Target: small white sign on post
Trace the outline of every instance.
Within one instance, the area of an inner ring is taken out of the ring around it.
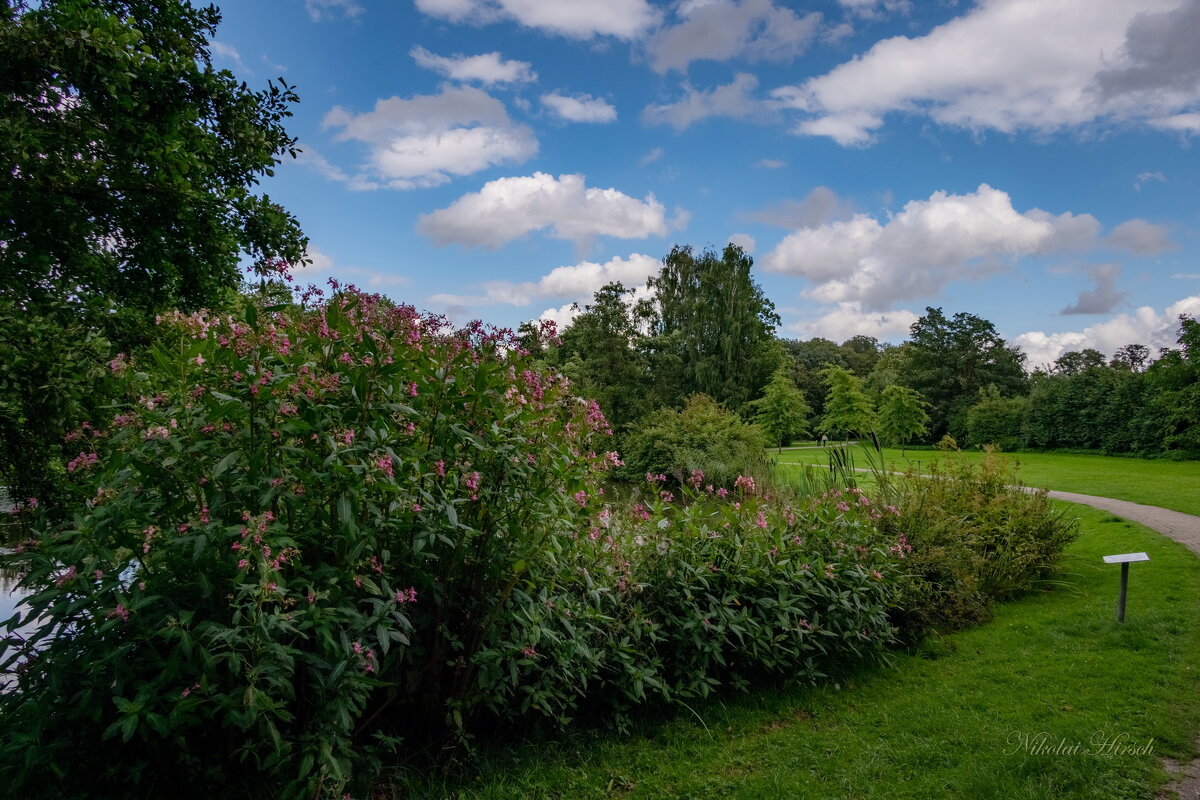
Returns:
[[[1117,618],[1118,622],[1124,622],[1125,614],[1128,579],[1129,564],[1135,562],[1150,561],[1149,555],[1143,552],[1135,553],[1120,554],[1103,556],[1103,562],[1110,564],[1121,563],[1121,578],[1117,608]]]
[[[1103,556],[1104,563],[1125,563],[1145,561],[1150,561],[1149,556],[1143,552],[1138,553],[1133,553]]]

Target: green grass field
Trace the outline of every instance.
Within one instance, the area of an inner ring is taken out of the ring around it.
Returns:
[[[1194,731],[1200,726],[1200,694],[1195,690],[1200,663],[1200,560],[1181,546],[1150,531],[1082,506],[1068,507],[1082,519],[1082,535],[1068,550],[1060,583],[1052,589],[999,607],[991,623],[934,641],[919,652],[895,655],[893,666],[835,677],[823,687],[766,690],[709,702],[656,723],[643,723],[627,736],[604,732],[576,733],[488,751],[450,780],[400,779],[383,796],[478,798],[789,798],[969,798],[1005,800],[1028,798],[1152,798],[1161,779],[1160,756],[1190,756]],[[1144,549],[1153,560],[1133,566],[1126,624],[1113,619],[1118,569],[1101,564],[1101,554]]]
[[[1200,515],[1200,461],[1179,462],[1103,456],[1029,452],[1003,455],[1018,463],[1020,481],[1030,486],[1116,498]],[[888,448],[883,450],[883,458],[888,470],[924,469],[934,460],[961,459],[977,461],[983,456],[978,450],[947,453],[932,451],[908,451]],[[781,474],[786,479],[790,472],[801,469],[787,464],[828,465],[828,451],[818,447],[814,449],[784,448],[781,454],[772,449],[768,454],[778,461]],[[861,446],[851,445],[851,451],[857,467],[869,467],[869,458]]]

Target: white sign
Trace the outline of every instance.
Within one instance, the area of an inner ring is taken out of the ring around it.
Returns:
[[[1148,555],[1142,551],[1138,553],[1133,553],[1103,556],[1103,561],[1110,564],[1117,563],[1122,563],[1146,561],[1150,560]]]

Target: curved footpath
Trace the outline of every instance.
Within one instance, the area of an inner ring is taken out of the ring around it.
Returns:
[[[1159,507],[1110,498],[1053,490],[1048,490],[1048,496],[1053,499],[1085,504],[1111,513],[1127,520],[1141,524],[1185,545],[1196,554],[1200,556],[1200,517]],[[1026,487],[1027,492],[1036,490]]]

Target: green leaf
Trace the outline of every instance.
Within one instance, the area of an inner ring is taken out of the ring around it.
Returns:
[[[213,477],[218,477],[223,474],[238,460],[241,455],[240,451],[236,450],[229,453],[218,463],[213,472]]]

